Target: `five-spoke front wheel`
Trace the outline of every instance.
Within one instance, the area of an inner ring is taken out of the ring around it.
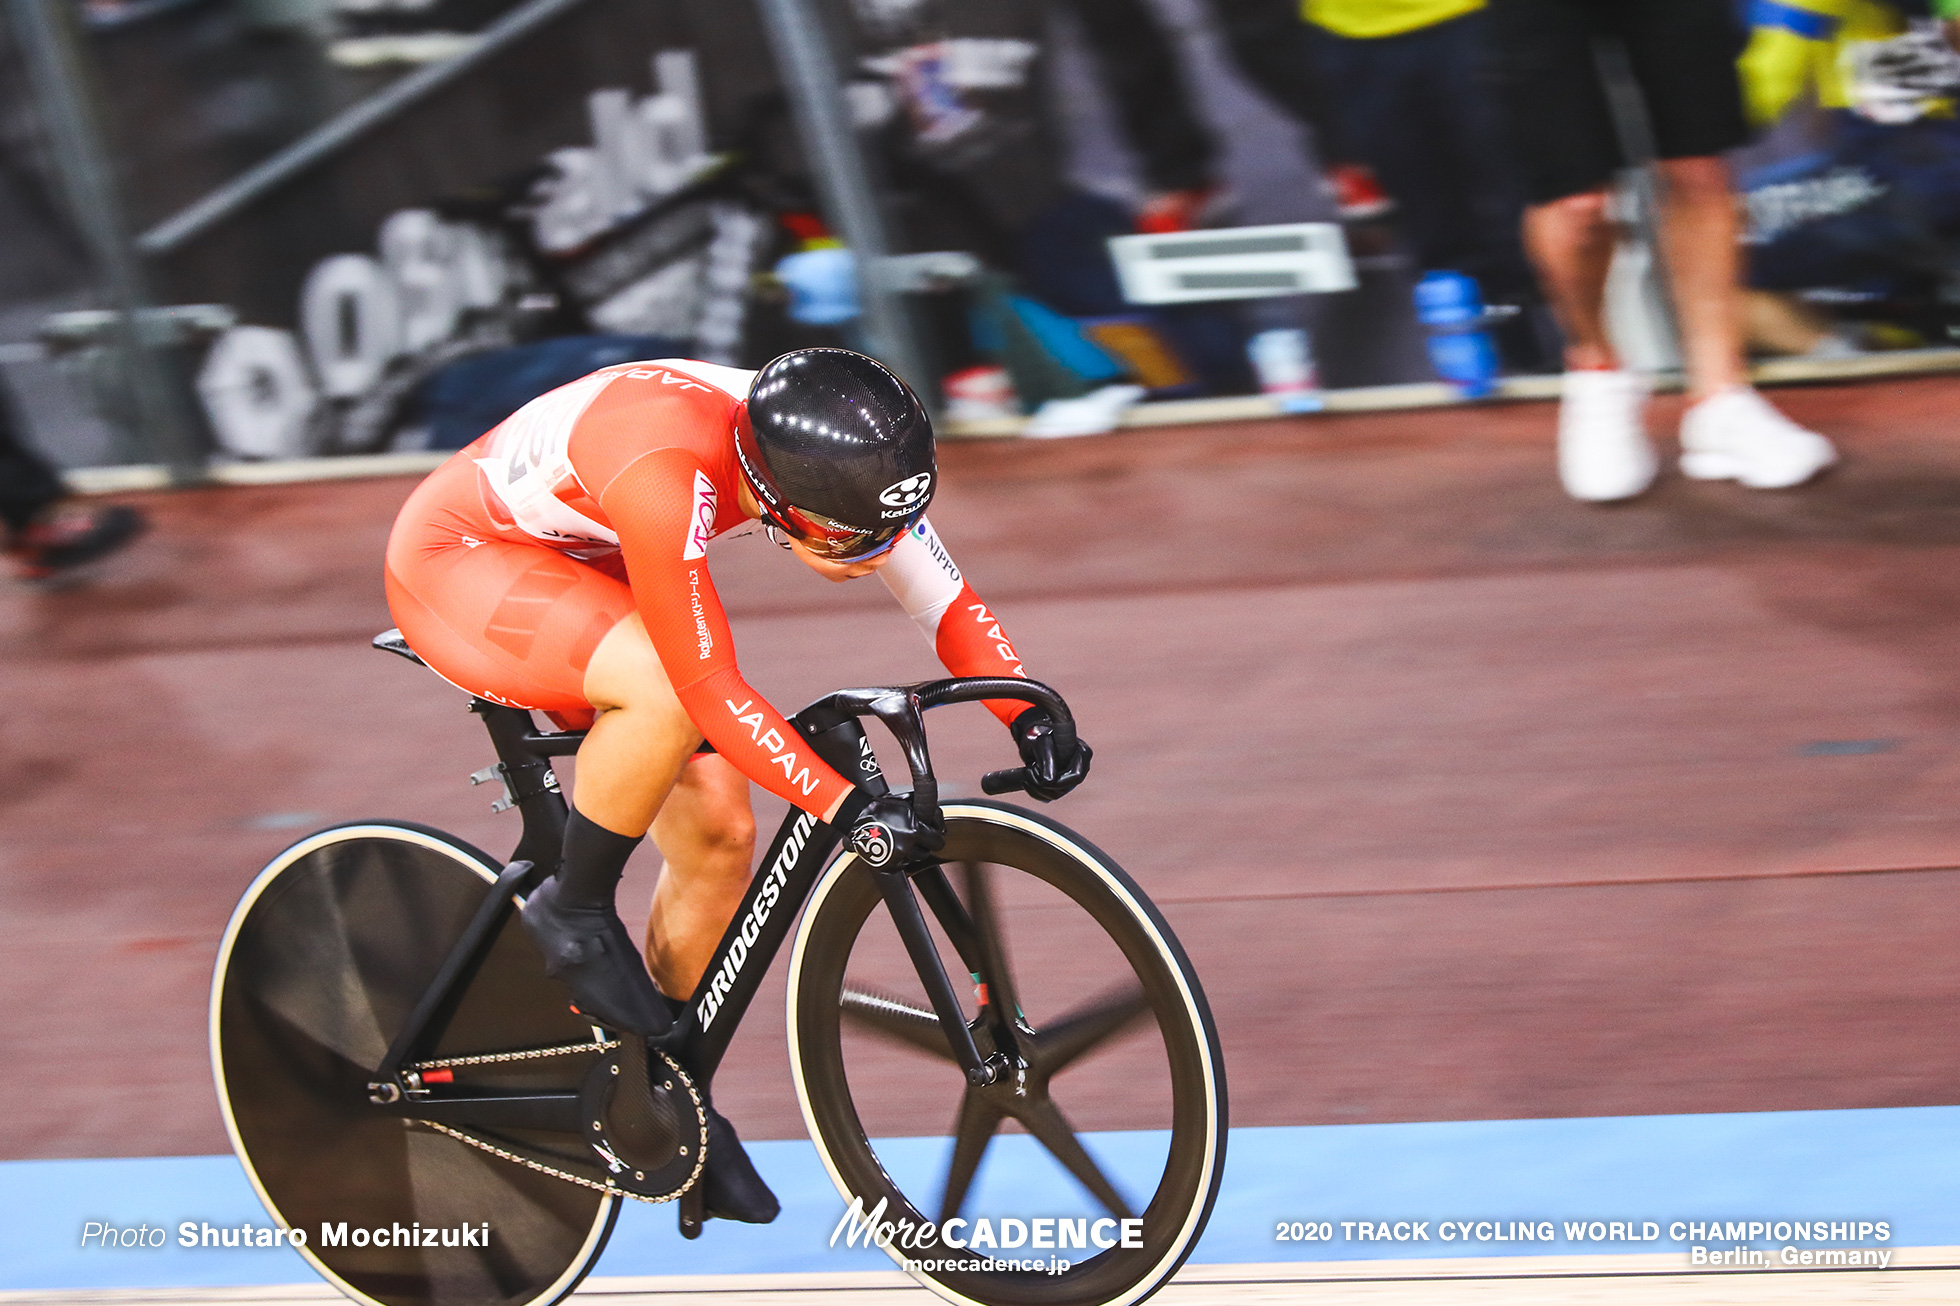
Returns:
[[[1226,1105],[1217,1034],[1197,979],[1163,918],[1115,863],[1063,827],[1007,804],[964,800],[945,804],[949,838],[940,867],[913,878],[947,973],[970,978],[964,1013],[982,1057],[1002,1057],[1008,1072],[984,1087],[967,1083],[870,874],[847,853],[821,879],[796,935],[789,986],[791,1064],[810,1133],[844,1201],[900,1234],[886,1249],[942,1298],[990,1306],[1082,1306],[1139,1301],[1167,1280],[1196,1244],[1215,1197],[1224,1161]]]

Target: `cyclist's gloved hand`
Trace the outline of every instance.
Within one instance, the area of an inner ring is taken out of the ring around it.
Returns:
[[[1072,749],[1064,755],[1057,745],[1050,718],[1044,708],[1031,707],[1019,715],[1010,728],[1030,777],[1025,791],[1040,801],[1049,802],[1066,795],[1086,778],[1093,757],[1092,749],[1078,738]]]
[[[921,823],[908,798],[889,794],[873,798],[854,822],[847,845],[875,870],[912,861],[945,847],[944,825]]]

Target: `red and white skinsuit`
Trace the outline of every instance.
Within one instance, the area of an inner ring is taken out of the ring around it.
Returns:
[[[608,367],[533,400],[437,469],[411,494],[393,529],[386,554],[386,600],[410,647],[446,680],[487,700],[544,711],[563,727],[582,728],[594,718],[581,686],[591,654],[613,625],[637,609],[679,700],[709,743],[750,779],[819,817],[853,785],[803,745],[793,728],[742,677],[704,553],[709,539],[750,522],[738,504],[734,419],[756,373],[671,358]],[[975,595],[925,519],[900,539],[879,574],[954,675],[1025,675],[1017,655],[990,610]],[[1002,700],[988,705],[1006,723],[1026,705]]]

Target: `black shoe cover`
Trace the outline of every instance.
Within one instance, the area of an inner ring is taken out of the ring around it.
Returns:
[[[706,1214],[714,1218],[757,1224],[771,1223],[780,1212],[780,1203],[756,1170],[744,1150],[732,1125],[710,1106],[707,1117],[709,1139],[707,1168],[703,1178]]]
[[[570,987],[579,1012],[607,1028],[650,1036],[664,1032],[671,1024],[670,1008],[656,988],[640,953],[614,910],[609,907],[567,907],[557,902],[558,881],[555,877],[547,880],[529,895],[522,912],[523,925],[542,951],[547,973]]]

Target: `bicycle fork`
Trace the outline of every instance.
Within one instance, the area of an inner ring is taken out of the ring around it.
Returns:
[[[998,1051],[983,1057],[966,1022],[960,1004],[911,885],[916,877],[929,905],[971,973],[984,982],[990,969],[979,945],[978,930],[946,880],[941,864],[934,860],[918,867],[871,872],[957,1061],[971,1086],[990,1086],[1013,1072],[1013,1063],[1007,1054],[1014,1049],[1009,1019],[995,1019],[993,1030]]]
[[[884,869],[864,868],[874,878],[953,1055],[971,1086],[985,1088],[1013,1074],[1017,1060],[1011,1013],[983,999],[982,1008],[996,1008],[991,1026],[996,1052],[982,1056],[911,886],[917,880],[933,913],[984,994],[997,992],[988,982],[999,959],[992,957],[971,917],[952,890],[937,859]],[[1052,713],[1066,721],[1066,710],[1052,691],[1034,682],[993,680],[937,683],[894,690],[841,691],[798,714],[798,722],[822,756],[847,774],[858,769],[861,788],[875,796],[890,792],[856,716],[874,715],[888,727],[903,750],[912,779],[911,803],[922,819],[938,813],[938,792],[921,717],[924,710],[941,703],[976,699],[989,692],[1053,702]]]

